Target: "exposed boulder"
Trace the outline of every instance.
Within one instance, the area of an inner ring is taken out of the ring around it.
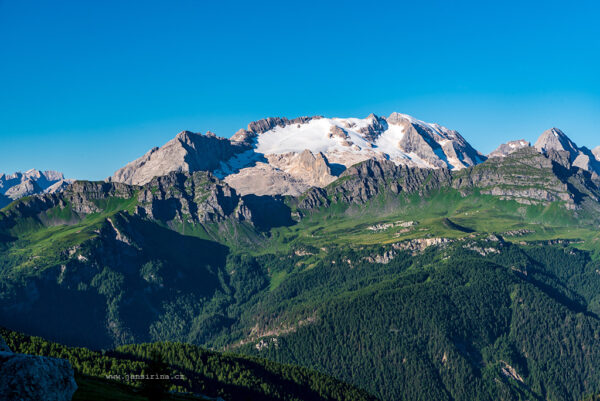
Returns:
[[[69,401],[77,389],[73,369],[68,361],[61,359],[13,353],[0,336],[0,398],[4,401]]]

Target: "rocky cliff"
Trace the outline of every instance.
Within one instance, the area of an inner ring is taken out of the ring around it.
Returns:
[[[597,147],[592,150],[592,152],[598,161],[600,161],[600,146]]]
[[[314,209],[337,202],[362,204],[380,194],[410,194],[417,193],[424,196],[433,190],[444,188],[453,188],[459,190],[465,197],[475,192],[496,196],[505,200],[513,200],[524,205],[547,205],[553,202],[560,202],[568,209],[586,208],[600,211],[600,180],[588,171],[569,164],[565,167],[556,153],[542,154],[532,147],[525,147],[501,157],[490,158],[486,162],[470,168],[457,171],[451,171],[447,169],[426,169],[403,166],[398,166],[388,161],[367,160],[346,170],[337,181],[325,188],[313,188],[299,198],[298,205],[299,209]]]
[[[596,174],[600,174],[600,163],[597,159],[595,154],[586,147],[579,147],[563,132],[559,129],[553,128],[542,133],[536,142],[534,146],[537,150],[545,154],[556,153],[563,153],[567,155],[568,162],[572,165]]]
[[[221,162],[229,159],[245,150],[245,147],[234,143],[224,138],[220,138],[209,132],[205,135],[184,131],[160,148],[153,148],[143,156],[120,169],[111,177],[111,181],[137,185],[142,185],[147,183],[155,177],[165,175],[171,172],[213,171],[219,168]]]
[[[501,145],[488,155],[489,158],[494,157],[504,157],[520,149],[525,148],[531,146],[531,143],[523,139],[519,140],[511,141]]]
[[[322,117],[268,118],[250,123],[246,129],[239,130],[230,140],[209,135],[193,134],[185,131],[159,149],[155,148],[142,157],[119,170],[111,177],[111,181],[142,185],[150,181],[153,177],[165,175],[174,171],[187,172],[208,171],[227,182],[242,194],[269,195],[298,195],[311,187],[324,187],[333,181],[347,168],[366,159],[389,160],[398,165],[435,169],[442,168],[457,170],[483,162],[485,157],[474,149],[459,133],[436,124],[430,124],[400,113],[392,113],[388,118],[372,114],[365,118],[326,118]]]

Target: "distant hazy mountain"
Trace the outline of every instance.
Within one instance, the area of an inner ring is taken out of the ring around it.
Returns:
[[[116,172],[110,179],[114,181],[140,185],[149,182],[153,177],[164,175],[173,171],[210,171],[227,182],[241,193],[298,195],[312,186],[322,187],[330,183],[347,168],[361,161],[369,159],[389,160],[398,165],[427,168],[445,168],[457,170],[483,162],[487,158],[472,147],[459,133],[436,124],[426,123],[404,114],[394,113],[387,117],[379,117],[373,114],[364,119],[348,118],[301,117],[290,120],[283,118],[269,118],[251,123],[248,127],[237,132],[230,140],[217,137],[210,133],[203,135],[184,131],[160,148],[156,148]]]
[[[14,200],[27,196],[43,193],[52,193],[57,192],[65,188],[73,180],[65,179],[63,173],[52,171],[40,171],[35,169],[31,169],[23,173],[19,172],[12,174],[0,174],[0,208],[5,206]]]

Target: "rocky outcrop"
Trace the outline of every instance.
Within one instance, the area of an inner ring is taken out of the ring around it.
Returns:
[[[565,151],[572,155],[573,160],[579,152],[577,145],[572,141],[558,128],[551,128],[542,133],[534,145],[537,150],[543,153],[551,150]]]
[[[596,159],[597,160],[600,162],[600,145],[592,150],[592,152]]]
[[[226,161],[235,155],[248,149],[244,147],[232,144],[228,139],[220,138],[209,132],[205,135],[184,131],[160,148],[154,148],[143,156],[115,172],[109,181],[138,185],[142,185],[151,181],[154,177],[163,176],[172,172],[213,171],[219,167],[222,161]]]
[[[309,149],[299,153],[273,154],[267,156],[267,163],[259,162],[253,166],[242,169],[237,173],[226,176],[224,180],[241,194],[270,195],[285,195],[298,196],[311,187],[323,187],[334,181],[336,178],[326,157],[321,153],[313,154]]]
[[[510,141],[504,144],[502,144],[496,149],[488,155],[488,158],[495,157],[504,157],[520,149],[530,147],[531,143],[523,139],[520,140]]]
[[[90,181],[77,181],[72,184],[64,191],[61,198],[61,205],[69,204],[74,212],[82,214],[88,214],[102,211],[102,207],[98,205],[98,201],[100,201],[112,198],[130,199],[136,191],[136,187],[119,183],[92,182]]]
[[[270,164],[275,167],[306,183],[309,186],[315,186],[322,187],[327,185],[332,182],[335,178],[332,173],[331,168],[327,159],[322,153],[313,154],[310,150],[306,149],[298,154],[274,155],[269,158]]]
[[[224,181],[242,195],[247,195],[251,194],[258,195],[283,195],[298,196],[311,187],[310,185],[302,180],[291,175],[266,163],[258,163],[254,166],[245,168],[234,174],[229,175],[225,177]]]
[[[288,120],[287,118],[271,117],[252,122],[248,124],[247,129],[241,129],[234,134],[231,138],[232,142],[249,146],[253,146],[253,139],[257,137],[260,134],[264,133],[277,127],[283,127],[296,124],[304,124],[312,120],[321,118],[321,116],[315,116],[311,117],[303,116]]]
[[[567,183],[562,181],[554,172],[555,164],[551,159],[542,155],[532,148],[524,148],[501,158],[491,158],[485,163],[470,169],[462,171],[454,176],[452,186],[462,191],[477,189],[482,193],[497,196],[503,199],[512,200],[525,204],[547,203],[557,201],[564,201],[570,208],[574,207],[574,198],[570,191]]]
[[[367,141],[375,142],[382,133],[388,129],[388,123],[384,117],[380,117],[374,114],[371,114],[366,118],[367,124],[358,128],[357,127],[357,132],[361,133]]]
[[[600,162],[592,151],[585,147],[579,147],[565,134],[559,129],[553,128],[543,132],[536,142],[534,146],[539,152],[549,155],[566,168],[570,168],[572,166],[577,167],[595,174],[600,174]]]
[[[389,161],[380,161],[371,159],[351,167],[342,174],[339,180],[324,189],[313,188],[299,199],[298,207],[303,210],[328,205],[332,202],[338,202],[350,204],[363,204],[378,195],[388,193],[395,195],[402,193],[426,193],[442,186],[450,184],[451,176],[449,171],[445,169],[434,170],[430,169],[415,168],[401,165],[396,165]]]
[[[57,193],[61,192],[67,188],[73,181],[74,180],[67,180],[61,179],[61,180],[55,183],[48,187],[45,191],[45,193]]]
[[[397,113],[392,113],[387,119],[387,124],[397,125],[403,128],[404,135],[398,143],[399,149],[408,154],[414,154],[424,161],[432,167],[455,169],[460,169],[483,162],[486,158],[472,147],[457,131],[451,130],[436,124],[429,124],[415,119],[409,116]]]
[[[40,400],[49,401],[70,401],[77,388],[72,367],[68,361],[61,359],[13,353],[0,336],[0,398],[4,401],[36,401]]]
[[[466,196],[476,191],[483,194],[493,195],[505,200],[512,200],[525,205],[541,204],[546,205],[553,202],[562,202],[565,207],[572,209],[589,206],[596,210],[600,210],[600,181],[592,174],[569,164],[565,167],[562,163],[567,156],[565,152],[551,150],[546,154],[542,154],[532,147],[525,147],[501,157],[494,157],[479,165],[458,171],[424,169],[397,165],[388,161],[367,160],[348,169],[341,175],[339,180],[322,189],[313,188],[298,199],[298,208],[303,211],[322,207],[338,202],[349,204],[362,204],[379,195],[394,196],[401,193],[426,195],[433,190],[445,187],[451,187],[458,190]]]
[[[18,184],[13,186],[6,191],[5,195],[13,200],[32,195],[37,193],[41,193],[43,191],[41,187],[34,181],[30,179],[28,179]]]
[[[181,222],[185,221],[202,223],[213,222],[219,222],[231,217],[241,221],[252,221],[252,216],[250,211],[236,191],[209,173],[204,172],[188,173],[172,173],[165,176],[155,178],[150,182],[142,187],[137,198],[138,205],[136,213],[156,220],[167,221],[175,220]]]

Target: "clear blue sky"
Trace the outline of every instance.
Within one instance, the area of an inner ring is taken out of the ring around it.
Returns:
[[[32,168],[61,170],[73,178],[102,179],[155,145],[162,145],[183,129],[229,136],[250,121],[268,116],[324,115],[329,116],[365,116],[372,112],[384,116],[395,110],[456,129],[485,154],[505,140],[524,138],[533,141],[544,129],[556,126],[564,130],[577,144],[592,147],[600,144],[600,1],[516,1],[364,2],[156,1],[88,1],[0,0],[0,173]]]

